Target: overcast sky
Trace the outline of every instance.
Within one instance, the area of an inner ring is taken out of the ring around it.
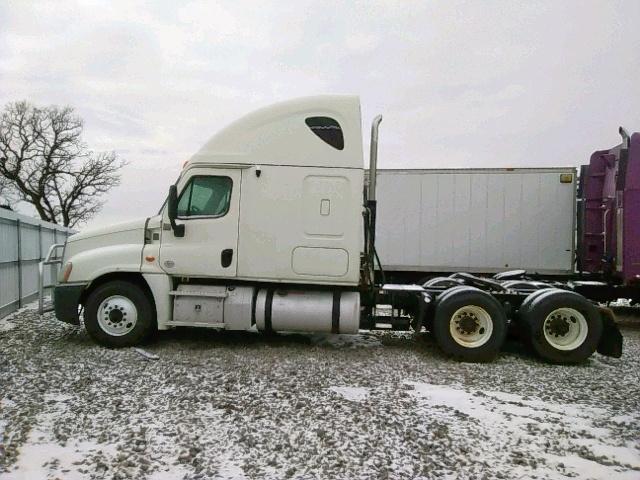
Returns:
[[[221,127],[250,110],[287,98],[322,93],[356,94],[361,97],[365,132],[374,114],[383,113],[379,162],[382,167],[524,167],[580,165],[594,150],[619,144],[618,125],[640,131],[640,1],[553,1],[533,2],[385,1],[343,2],[319,1],[137,2],[37,2],[0,0],[0,104],[24,98],[37,104],[70,104],[85,119],[85,139],[95,150],[115,150],[131,163],[123,172],[123,184],[112,191],[103,210],[91,225],[154,214],[185,160]]]

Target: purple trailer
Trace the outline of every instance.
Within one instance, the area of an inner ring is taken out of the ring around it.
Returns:
[[[640,133],[628,134],[621,126],[619,130],[623,140],[621,144],[610,149],[597,151],[591,155],[589,164],[581,167],[578,194],[577,267],[580,279],[573,283],[573,288],[593,300],[607,301],[625,297],[640,304]]]

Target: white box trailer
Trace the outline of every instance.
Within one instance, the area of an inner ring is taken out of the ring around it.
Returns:
[[[571,274],[574,270],[575,246],[576,168],[456,169],[398,169],[378,170],[378,205],[376,235],[376,246],[383,268],[388,271],[405,272],[456,272],[493,273],[507,269],[522,268],[530,272],[549,275]]]

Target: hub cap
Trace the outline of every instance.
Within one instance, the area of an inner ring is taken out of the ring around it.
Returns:
[[[133,302],[126,297],[118,295],[107,297],[100,305],[97,314],[98,323],[101,329],[106,333],[112,336],[122,336],[132,331],[136,324],[137,320],[137,310]]]
[[[543,329],[545,338],[550,345],[559,350],[573,350],[579,347],[586,339],[588,332],[588,324],[583,314],[576,310],[571,308],[559,308],[549,313],[544,322]]]
[[[493,329],[493,323],[491,317],[487,311],[481,307],[473,305],[467,305],[457,310],[452,316],[450,320],[450,334],[456,343],[467,348],[476,348],[483,345],[490,339]]]

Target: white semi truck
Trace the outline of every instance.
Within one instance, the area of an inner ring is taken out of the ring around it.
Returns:
[[[622,340],[609,314],[577,293],[534,282],[511,280],[508,273],[495,281],[464,273],[433,279],[423,285],[385,283],[375,249],[377,145],[379,116],[373,121],[369,181],[365,190],[361,123],[359,98],[351,96],[319,96],[283,102],[247,115],[213,136],[185,165],[158,215],[104,228],[84,231],[69,238],[65,244],[53,247],[41,268],[58,263],[60,267],[53,294],[56,317],[78,325],[82,316],[87,332],[99,343],[113,347],[136,345],[157,331],[182,326],[235,330],[356,333],[361,329],[390,328],[432,332],[443,351],[466,361],[488,361],[499,352],[509,328],[513,328],[534,351],[551,362],[575,363],[589,357],[596,349],[606,355],[620,356]],[[391,305],[393,315],[377,316],[378,305]]]

